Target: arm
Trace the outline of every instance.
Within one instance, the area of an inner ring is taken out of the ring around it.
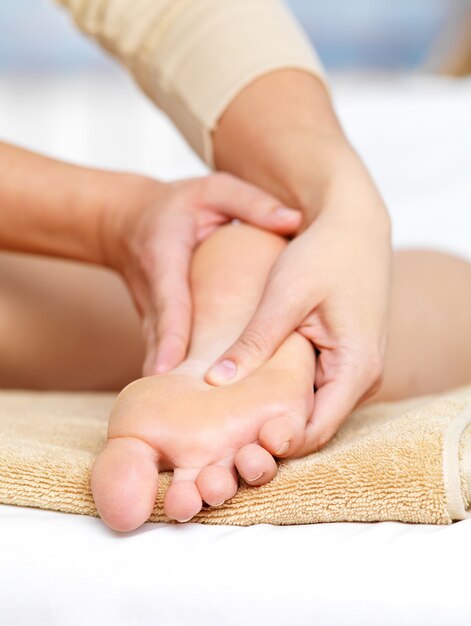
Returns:
[[[223,112],[239,93],[257,78],[280,68],[296,68],[318,76],[323,76],[321,65],[305,36],[281,0],[140,0],[138,10],[134,8],[135,0],[59,0],[69,11],[81,30],[93,38],[128,68],[142,89],[174,122],[187,141],[208,164],[213,165],[213,147],[211,134]]]
[[[290,332],[296,328],[313,342],[320,353],[315,382],[317,391],[313,419],[316,431],[312,439],[316,447],[326,442],[358,401],[377,390],[383,366],[389,305],[391,253],[389,218],[385,206],[368,173],[342,132],[323,84],[309,73],[287,70],[261,77],[237,96],[224,113],[214,135],[215,157],[218,166],[256,183],[280,197],[285,202],[302,210],[304,217],[302,232],[279,258],[269,277],[259,306],[240,338],[217,361],[225,365],[209,370],[207,379],[214,384],[226,383],[228,372],[232,372],[232,380],[244,377],[263,363]]]
[[[84,168],[57,161],[4,143],[0,143],[0,203],[1,211],[0,248],[15,251],[64,257],[94,263],[103,263],[100,219],[105,209],[110,189],[114,189],[118,177],[114,173]]]
[[[191,327],[190,302],[186,275],[193,249],[219,225],[236,218],[282,234],[292,232],[299,224],[299,213],[282,207],[276,199],[252,186],[226,174],[215,174],[209,177],[170,184],[140,176],[85,168],[47,158],[0,142],[0,249],[55,256],[108,266],[120,273],[126,282],[142,317],[148,348],[146,368],[170,367],[184,358]],[[169,304],[165,296],[170,290],[175,297]],[[165,337],[158,333],[162,323],[167,330]]]
[[[317,398],[314,419],[319,425],[319,441],[326,442],[359,399],[375,389],[380,379],[384,357],[390,283],[391,246],[389,220],[386,209],[363,164],[345,139],[323,84],[320,64],[301,30],[278,0],[245,0],[143,1],[140,12],[129,11],[130,1],[62,0],[73,12],[81,28],[97,38],[130,68],[144,90],[175,122],[188,141],[206,161],[250,180],[304,211],[304,230],[280,257],[268,279],[261,303],[239,340],[218,360],[232,363],[225,371],[242,378],[262,364],[295,328],[306,334],[321,353],[316,378]],[[215,368],[206,378],[215,385],[226,381]],[[172,291],[166,291],[167,302],[176,299]],[[168,333],[163,324],[159,332]]]
[[[213,134],[215,162],[218,169],[229,171],[268,189],[290,206],[295,206],[305,212],[307,221],[311,221],[320,211],[327,180],[331,175],[333,167],[340,154],[353,160],[353,151],[346,139],[340,126],[324,83],[315,76],[295,69],[284,69],[263,76],[246,87],[230,104],[224,112]]]

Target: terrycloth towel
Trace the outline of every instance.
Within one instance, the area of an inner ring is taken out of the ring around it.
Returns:
[[[333,441],[321,451],[304,458],[281,463],[277,477],[270,484],[260,487],[250,487],[244,484],[233,499],[220,507],[204,509],[193,519],[202,523],[248,525],[256,523],[299,524],[322,522],[395,520],[407,522],[444,524],[471,516],[471,386],[440,396],[421,398],[395,403],[376,404],[355,411]],[[95,457],[104,444],[108,414],[114,398],[111,394],[83,393],[53,393],[0,391],[0,502],[89,515],[97,515],[90,489],[90,471]],[[161,477],[159,493],[151,521],[168,521],[162,510],[163,497],[171,476],[165,472]]]

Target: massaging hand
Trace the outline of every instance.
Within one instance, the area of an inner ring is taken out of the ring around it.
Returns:
[[[257,310],[238,340],[220,358],[205,376],[208,383],[219,384],[240,380],[262,364],[294,329],[309,339],[319,352],[315,377],[315,402],[313,414],[308,425],[306,442],[302,454],[311,452],[323,445],[332,437],[355,404],[377,388],[381,377],[384,355],[390,284],[390,264],[391,260],[390,225],[386,210],[370,178],[355,156],[348,159],[348,167],[337,173],[341,184],[331,181],[323,194],[323,207],[314,221],[290,243],[274,265]]]
[[[136,189],[124,194],[118,205],[111,204],[104,221],[104,245],[109,265],[120,272],[127,283],[142,318],[147,351],[143,374],[149,375],[166,372],[177,365],[184,359],[190,338],[192,310],[188,280],[189,268],[193,251],[198,244],[221,225],[235,218],[283,235],[291,234],[300,226],[301,214],[297,211],[283,207],[281,203],[269,194],[228,174],[217,173],[207,177],[166,184],[148,179],[135,178]]]

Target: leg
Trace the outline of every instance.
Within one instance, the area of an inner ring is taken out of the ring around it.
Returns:
[[[194,258],[191,277],[194,302],[194,324],[190,349],[187,360],[169,374],[141,379],[127,387],[117,400],[110,419],[108,444],[97,460],[92,475],[92,489],[97,507],[103,519],[115,529],[129,530],[142,524],[151,513],[157,489],[159,469],[174,469],[173,482],[166,495],[165,509],[168,516],[183,522],[200,511],[203,500],[212,505],[220,504],[234,494],[237,488],[236,470],[252,485],[262,484],[274,477],[276,466],[273,457],[294,454],[303,445],[305,424],[312,411],[313,402],[314,352],[309,342],[296,332],[288,338],[270,360],[249,378],[225,387],[213,387],[204,382],[203,376],[211,361],[234,340],[253,312],[273,263],[286,244],[281,238],[245,225],[230,225],[220,229],[200,246]]]
[[[0,387],[72,390],[118,390],[140,375],[144,352],[139,320],[125,286],[119,277],[110,271],[83,264],[31,256],[0,253]]]
[[[395,277],[392,296],[392,309],[390,333],[383,384],[378,392],[371,400],[376,401],[401,399],[413,396],[439,392],[469,383],[471,379],[471,264],[461,259],[438,252],[413,250],[396,252],[394,266]]]
[[[3,302],[0,319],[2,354],[0,361],[0,380],[4,386],[75,389],[86,388],[117,388],[138,375],[143,354],[138,321],[124,287],[117,278],[104,271],[68,263],[0,254],[0,289]],[[471,303],[471,265],[442,254],[423,252],[403,252],[396,255],[396,279],[393,296],[392,327],[384,383],[374,400],[397,399],[421,393],[432,393],[470,381],[471,338],[468,313]],[[260,294],[267,272],[284,245],[283,240],[242,226],[243,241],[224,235],[201,246],[193,270],[193,288],[197,297],[194,339],[189,360],[179,368],[182,386],[157,417],[153,414],[149,434],[157,427],[162,414],[172,420],[168,433],[175,427],[175,410],[212,358],[230,343],[248,318]],[[311,452],[299,447],[302,436],[299,426],[309,412],[312,354],[295,334],[290,349],[285,345],[269,363],[241,386],[227,387],[227,395],[219,394],[220,405],[212,401],[216,416],[210,426],[210,440],[221,425],[221,417],[234,438],[229,407],[237,406],[250,422],[253,437],[246,446],[247,432],[237,432],[239,451],[232,450],[233,458],[241,474],[252,484],[261,484],[273,475],[275,468],[266,450],[284,457]],[[212,463],[200,472],[190,467],[176,473],[181,483],[173,493],[190,486],[197,505],[201,502],[201,491],[209,503],[216,504],[235,487],[233,467],[230,460],[225,467]],[[130,440],[126,457],[115,448],[116,474],[121,471],[124,486],[135,458],[138,472],[147,471],[150,484],[156,486],[156,451],[146,443],[140,447],[140,433],[136,443]],[[140,508],[153,506],[152,490],[146,489],[144,480]],[[209,410],[210,403],[207,395],[195,410],[190,405],[186,416]],[[191,499],[174,497],[169,503],[177,517],[182,500],[191,503]],[[156,388],[147,402],[152,405],[156,395],[165,395],[164,380],[159,380],[163,394]],[[130,401],[139,406],[141,387],[135,385],[136,397]],[[160,467],[172,467],[172,461],[162,456]],[[95,480],[96,494],[100,497],[100,482]],[[284,418],[288,413],[297,418],[289,422]],[[107,486],[106,472],[102,472],[103,487]],[[120,493],[115,504],[127,501]],[[203,441],[195,449],[205,449]],[[258,267],[251,267],[255,257]],[[124,415],[114,420],[117,425]]]
[[[97,506],[104,520],[115,529],[126,530],[137,527],[149,516],[155,500],[159,469],[174,469],[174,483],[167,493],[165,508],[170,517],[184,521],[199,511],[203,499],[211,505],[217,505],[233,495],[237,487],[234,468],[251,484],[256,485],[271,480],[276,470],[271,455],[289,457],[313,452],[303,448],[303,429],[312,407],[313,353],[308,343],[297,334],[292,335],[266,364],[244,381],[221,388],[210,388],[202,379],[208,363],[233,340],[248,319],[260,295],[268,271],[285,244],[278,238],[245,226],[229,226],[220,231],[201,246],[194,260],[192,282],[195,304],[195,320],[192,346],[187,360],[169,375],[140,380],[125,389],[113,410],[109,430],[110,441],[98,459],[93,472],[92,486]],[[450,256],[427,252],[404,252],[396,254],[396,281],[393,297],[392,337],[388,354],[384,384],[376,399],[396,399],[416,394],[436,391],[465,382],[471,374],[469,320],[471,266]],[[452,325],[448,324],[450,311],[462,311]],[[432,284],[436,277],[444,287],[440,292]],[[434,320],[424,321],[435,310]],[[428,280],[431,288],[423,289]],[[426,362],[422,353],[427,349]]]

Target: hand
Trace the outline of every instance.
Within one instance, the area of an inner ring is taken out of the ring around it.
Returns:
[[[283,207],[280,202],[267,193],[228,174],[217,173],[207,177],[167,184],[140,177],[125,177],[124,189],[118,184],[114,201],[109,202],[102,228],[106,263],[121,273],[129,288],[142,319],[147,353],[143,370],[145,375],[161,374],[177,366],[185,357],[191,333],[192,307],[188,281],[189,269],[193,251],[197,245],[221,225],[236,218],[282,235],[291,234],[299,227],[302,217],[299,211]]]
[[[381,199],[363,166],[352,152],[344,166],[338,165],[322,196],[322,207],[314,221],[288,245],[273,267],[257,310],[239,338],[220,358],[207,373],[206,381],[216,385],[238,380],[246,376],[268,359],[287,336],[295,330],[308,338],[319,353],[316,370],[314,411],[308,426],[306,442],[302,454],[306,454],[324,445],[335,433],[342,422],[358,401],[374,391],[380,382],[384,357],[389,301],[391,253],[389,217]]]

